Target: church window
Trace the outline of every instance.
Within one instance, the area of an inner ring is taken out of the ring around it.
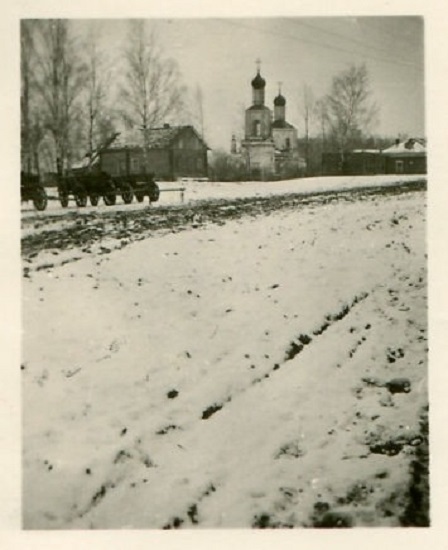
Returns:
[[[261,124],[259,120],[255,120],[253,124],[253,135],[258,137],[261,136]]]

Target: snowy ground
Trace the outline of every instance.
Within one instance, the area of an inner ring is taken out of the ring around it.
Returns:
[[[77,247],[75,261],[31,268],[23,280],[23,515],[25,528],[173,528],[345,526],[397,526],[412,523],[418,514],[409,492],[415,485],[415,464],[423,460],[426,434],[420,423],[427,403],[425,192],[415,191],[398,194],[377,194],[283,208],[254,217],[244,216],[217,224],[200,221],[173,233],[166,230],[116,248],[108,245],[102,255]],[[257,184],[257,193],[272,194],[270,184]],[[210,186],[217,198],[224,184]],[[290,193],[287,182],[276,188]],[[45,258],[53,251],[43,250],[38,258]]]

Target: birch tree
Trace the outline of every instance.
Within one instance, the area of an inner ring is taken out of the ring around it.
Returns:
[[[79,121],[79,105],[75,104],[81,92],[85,78],[85,69],[80,62],[67,20],[39,20],[38,25],[38,36],[36,42],[37,57],[36,78],[36,86],[40,99],[44,127],[52,136],[55,156],[56,170],[59,176],[69,167],[72,156],[71,138]]]
[[[328,108],[326,98],[320,98],[315,102],[314,109],[314,115],[318,122],[319,126],[319,132],[320,136],[318,140],[320,143],[320,167],[322,174],[324,170],[324,160],[323,156],[326,151],[327,132],[328,120]]]
[[[35,51],[36,29],[36,21],[30,20],[22,20],[20,25],[21,63],[21,169],[28,173],[35,172],[39,173],[40,169],[39,156],[39,147],[44,137],[44,131],[36,99],[36,76],[35,72],[36,58]]]
[[[21,148],[22,168],[27,172],[31,172],[31,154],[30,131],[30,91],[32,75],[31,71],[33,46],[32,31],[30,23],[26,21],[21,21],[21,32],[20,36],[21,48]]]
[[[87,40],[87,52],[88,56],[87,63],[87,103],[88,125],[87,131],[88,135],[88,154],[91,156],[95,148],[95,132],[97,125],[99,116],[105,95],[105,82],[100,71],[101,60],[98,48],[98,44],[94,29],[90,28]]]
[[[194,96],[195,103],[196,109],[196,117],[199,129],[199,132],[202,138],[204,138],[204,100],[203,91],[200,85],[197,85],[195,89]]]
[[[308,173],[310,161],[310,124],[315,108],[315,103],[313,91],[309,85],[303,84],[302,97],[300,110],[303,118],[304,123],[305,137],[305,159]]]
[[[86,40],[86,74],[84,108],[86,115],[86,125],[87,147],[88,155],[91,156],[98,146],[114,133],[115,129],[114,120],[114,110],[110,104],[111,93],[110,92],[112,84],[110,69],[110,63],[100,45],[101,31],[99,26],[95,23],[91,23],[88,32]]]
[[[159,125],[175,117],[182,107],[185,90],[180,83],[180,73],[176,62],[165,55],[153,31],[148,31],[143,21],[132,21],[129,28],[128,43],[124,56],[125,62],[125,68],[124,81],[121,87],[121,98],[125,106],[124,117],[128,124],[142,130],[144,149],[147,150],[147,130]]]
[[[352,66],[333,78],[330,93],[326,96],[325,101],[327,108],[327,118],[331,135],[341,156],[341,163],[343,166],[346,153],[354,143],[358,139],[367,131],[374,120],[378,109],[372,100],[368,73],[365,65],[357,66]]]

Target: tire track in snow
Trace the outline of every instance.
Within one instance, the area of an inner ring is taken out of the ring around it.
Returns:
[[[102,503],[110,491],[117,488],[127,480],[127,471],[125,466],[130,462],[140,464],[149,469],[157,466],[150,457],[140,446],[140,440],[137,440],[135,444],[131,447],[120,449],[115,455],[112,462],[112,469],[103,481],[92,493],[90,500],[82,508],[77,510],[67,521],[69,523],[87,516],[94,509]],[[86,475],[92,473],[86,471]]]
[[[176,516],[163,526],[163,530],[175,529],[179,528],[188,521],[193,525],[199,524],[198,511],[198,507],[204,499],[213,493],[217,490],[213,483],[209,483],[206,490],[202,493],[196,501],[189,505],[185,513]]]
[[[262,382],[302,352],[308,346],[318,341],[322,335],[332,327],[344,319],[352,312],[354,308],[365,300],[369,296],[369,292],[365,291],[355,295],[351,301],[343,305],[339,310],[325,315],[321,323],[311,332],[312,336],[305,334],[301,334],[297,337],[297,341],[291,342],[285,351],[285,360],[281,363],[275,363],[273,367],[266,373],[263,376],[253,379],[248,386],[242,388],[225,399],[218,403],[214,403],[206,408],[202,411],[201,420],[207,420],[222,409],[235,398],[240,396],[251,389],[257,384]],[[163,529],[177,529],[191,525],[195,525],[199,524],[199,508],[205,499],[218,491],[220,486],[210,479],[206,490],[200,495],[198,499],[188,506],[184,513],[178,514],[163,526]],[[173,430],[183,429],[177,425],[170,425],[162,429],[157,431],[155,435],[164,435]],[[361,343],[356,343],[358,344],[349,350],[349,357],[351,358],[357,350]]]
[[[237,392],[231,395],[221,402],[211,404],[202,411],[202,419],[207,420],[219,411],[235,397],[239,396],[249,390],[256,384],[260,383],[272,375],[288,362],[302,352],[305,348],[313,343],[331,327],[345,318],[356,306],[362,302],[370,295],[367,291],[354,296],[354,297],[348,304],[344,304],[344,306],[334,313],[327,314],[317,328],[312,332],[312,336],[305,334],[301,334],[297,337],[297,341],[292,341],[287,348],[285,352],[285,360],[281,363],[276,363],[262,376],[253,379],[248,387],[242,388]]]

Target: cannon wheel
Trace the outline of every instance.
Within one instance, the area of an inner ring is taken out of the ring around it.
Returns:
[[[35,191],[33,199],[33,203],[36,210],[41,211],[45,210],[47,206],[48,198],[47,200],[47,195],[45,189],[42,187],[38,187]]]
[[[133,193],[132,189],[129,185],[125,185],[122,192],[122,197],[123,201],[125,204],[129,204],[132,203],[133,197],[134,196]]]
[[[69,197],[68,193],[64,192],[59,192],[59,198],[61,206],[65,208],[66,207],[68,206],[69,201]]]
[[[160,190],[157,184],[155,183],[154,182],[149,191],[149,198],[150,202],[156,202],[159,200],[160,194]]]
[[[85,207],[87,204],[87,194],[86,194],[83,192],[78,192],[75,196],[75,201],[77,206],[80,207]]]
[[[115,193],[110,193],[103,196],[104,203],[108,206],[115,205],[116,203],[116,197]]]
[[[90,198],[90,202],[92,206],[97,206],[99,201],[99,195],[95,194],[91,194],[89,198]]]

